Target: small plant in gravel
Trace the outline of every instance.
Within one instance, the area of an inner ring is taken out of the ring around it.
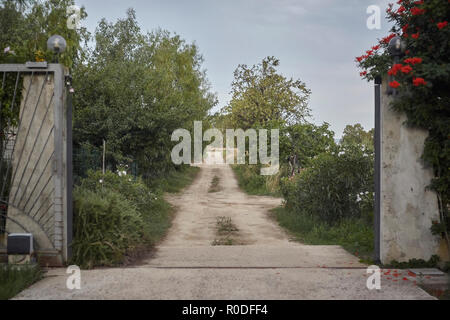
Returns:
[[[236,244],[236,239],[232,238],[238,234],[239,230],[234,224],[231,218],[227,217],[218,217],[217,220],[216,226],[218,238],[213,241],[212,246],[231,246]]]
[[[211,185],[208,192],[211,193],[216,193],[221,191],[220,182],[220,178],[218,176],[214,176],[213,181],[212,179]]]

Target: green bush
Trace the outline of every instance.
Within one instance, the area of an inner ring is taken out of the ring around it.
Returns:
[[[332,153],[323,153],[312,160],[310,168],[306,169],[292,180],[282,179],[281,189],[288,208],[296,212],[312,216],[328,224],[332,225],[346,219],[364,219],[371,220],[373,209],[373,199],[374,195],[373,176],[374,169],[372,153],[367,153],[358,146],[353,147],[347,146],[338,152]]]
[[[130,176],[120,176],[117,174],[108,171],[104,174],[100,171],[88,171],[88,174],[86,178],[81,180],[80,187],[87,190],[94,191],[103,190],[107,189],[118,193],[125,197],[129,201],[136,206],[138,211],[145,216],[149,214],[157,196],[154,192],[153,194],[140,178],[136,179]]]
[[[123,261],[124,255],[140,243],[144,237],[144,220],[141,214],[137,211],[137,206],[120,194],[107,188],[103,190],[93,191],[79,187],[74,190],[74,231],[73,254],[73,263],[85,268],[91,268],[95,266],[103,266],[119,264]]]
[[[86,178],[82,179],[79,186],[74,189],[74,226],[73,263],[83,268],[91,268],[97,266],[113,266],[123,263],[126,257],[140,250],[149,248],[162,239],[171,225],[171,219],[172,207],[163,199],[163,191],[178,191],[192,182],[199,170],[198,168],[183,168],[166,176],[164,185],[159,185],[155,180],[153,188],[158,191],[152,191],[140,178],[136,179],[127,175],[120,176],[111,172],[89,171]]]

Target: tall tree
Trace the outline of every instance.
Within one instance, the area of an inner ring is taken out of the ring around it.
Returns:
[[[77,94],[76,99],[74,136],[76,144],[88,143],[100,147],[104,138],[107,142],[108,162],[114,165],[134,160],[139,163],[140,173],[149,176],[159,175],[172,167],[170,152],[172,146],[171,135],[177,128],[192,129],[194,120],[203,120],[216,102],[215,96],[209,92],[209,87],[205,74],[201,68],[202,58],[195,45],[186,43],[178,36],[162,30],[146,33],[142,32],[137,22],[134,10],[129,10],[126,18],[113,23],[102,20],[98,26],[95,35],[96,44],[86,63],[78,67],[74,75],[74,83]]]
[[[229,115],[230,125],[244,129],[272,124],[281,125],[298,123],[304,120],[309,115],[308,100],[311,92],[307,89],[305,84],[301,80],[288,79],[278,72],[277,68],[280,64],[279,60],[274,57],[267,57],[259,64],[249,67],[246,65],[239,65],[234,74],[234,80],[232,84],[232,99],[228,106],[224,108],[223,112]]]

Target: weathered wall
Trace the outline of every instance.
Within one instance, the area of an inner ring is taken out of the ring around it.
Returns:
[[[431,256],[437,254],[439,249],[439,238],[432,235],[430,230],[433,221],[439,221],[438,203],[436,194],[426,189],[433,177],[432,169],[426,166],[421,159],[427,134],[425,130],[405,127],[406,115],[395,112],[389,106],[392,98],[382,90],[381,108],[382,128],[381,198],[381,259],[383,263],[388,263],[394,260],[404,262],[414,258],[419,259],[429,260]]]

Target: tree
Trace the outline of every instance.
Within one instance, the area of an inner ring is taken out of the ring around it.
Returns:
[[[44,1],[32,0],[23,0],[19,1],[5,0],[1,0],[0,15],[0,63],[23,63],[29,61],[41,61],[43,60],[51,62],[53,58],[53,53],[47,50],[47,41],[50,36],[58,34],[65,38],[67,42],[67,48],[65,53],[61,54],[60,62],[70,68],[79,60],[81,60],[84,51],[82,49],[89,39],[89,34],[85,28],[80,28],[77,30],[72,30],[67,27],[67,21],[68,19],[67,8],[75,4],[74,0],[48,0]],[[81,21],[88,16],[83,8],[81,8],[80,17]]]
[[[341,145],[346,146],[354,145],[358,145],[363,147],[373,153],[374,151],[374,129],[369,131],[365,131],[361,124],[354,125],[348,125],[344,130],[343,136],[341,141]]]
[[[282,162],[284,162],[291,156],[296,156],[300,167],[304,168],[308,167],[313,159],[320,154],[333,151],[336,147],[334,137],[334,132],[330,130],[328,122],[323,124],[324,125],[319,126],[309,123],[303,124],[296,124],[283,129],[280,140],[280,153],[282,158]]]
[[[270,125],[280,126],[297,123],[302,121],[309,115],[308,100],[311,92],[307,89],[305,84],[299,80],[288,79],[276,71],[280,61],[273,57],[266,57],[260,64],[249,67],[245,65],[239,65],[234,74],[234,80],[232,84],[232,99],[228,106],[224,108],[223,113],[227,114],[229,118],[229,123],[236,128],[247,129],[257,127],[266,127]]]
[[[119,19],[115,24],[102,20],[99,24],[95,34],[96,45],[85,64],[79,66],[74,75],[74,86],[76,91],[74,140],[77,145],[87,142],[95,146],[100,147],[104,138],[107,142],[108,162],[113,166],[133,161],[138,161],[141,174],[147,177],[159,175],[173,167],[170,157],[172,147],[171,136],[174,130],[181,128],[189,130],[193,128],[193,121],[204,119],[216,102],[216,97],[209,92],[209,85],[205,75],[201,68],[202,58],[194,44],[188,44],[178,36],[162,30],[157,30],[151,33],[143,33],[137,23],[134,10],[129,9],[126,19]]]

